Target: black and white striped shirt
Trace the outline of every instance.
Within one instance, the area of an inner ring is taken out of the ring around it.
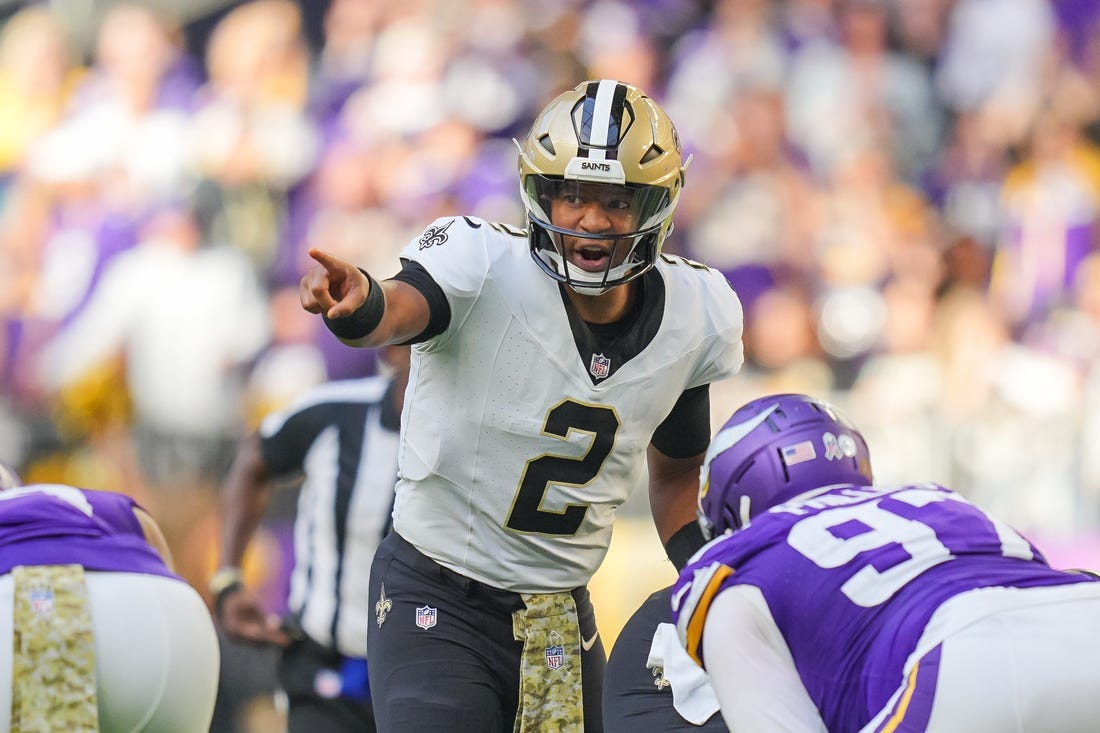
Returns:
[[[295,565],[291,576],[288,606],[310,638],[347,656],[366,657],[366,631],[371,618],[368,597],[368,576],[375,550],[389,528],[396,480],[400,416],[396,411],[390,378],[371,377],[331,382],[314,387],[288,407],[267,417],[259,429],[265,464],[276,478],[304,475],[294,527]]]

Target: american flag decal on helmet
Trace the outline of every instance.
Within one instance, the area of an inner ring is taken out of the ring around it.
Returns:
[[[782,447],[782,455],[784,462],[787,466],[792,466],[806,461],[815,459],[817,456],[815,448],[812,442],[808,440],[790,446]]]

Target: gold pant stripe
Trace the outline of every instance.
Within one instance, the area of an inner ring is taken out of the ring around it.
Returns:
[[[545,733],[584,731],[580,635],[576,605],[571,593],[552,594],[522,594],[526,607],[513,613],[513,627],[515,638],[524,642],[523,656],[521,664],[519,705],[513,733]]]
[[[88,594],[84,581],[84,571],[80,565],[20,566],[14,568],[13,637],[12,733],[96,733],[98,729],[94,640]]]

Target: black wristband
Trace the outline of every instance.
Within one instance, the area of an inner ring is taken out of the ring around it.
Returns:
[[[697,521],[692,521],[680,528],[664,545],[667,556],[678,572],[682,570],[689,559],[707,542]]]
[[[370,334],[379,325],[385,310],[385,298],[380,285],[370,274],[360,268],[360,272],[366,276],[369,282],[369,289],[366,299],[363,304],[348,316],[333,319],[323,316],[324,322],[330,331],[340,339],[352,341],[360,339]]]

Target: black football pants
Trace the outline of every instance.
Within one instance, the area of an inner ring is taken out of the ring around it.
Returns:
[[[423,555],[396,533],[391,533],[380,545],[371,569],[370,598],[376,613],[368,632],[369,678],[378,730],[384,733],[512,733],[519,694],[519,670],[523,643],[514,639],[512,613],[525,605],[518,594],[494,588],[452,572]],[[586,733],[602,733],[602,685],[607,653],[598,637],[590,649],[581,652]],[[596,638],[595,614],[586,588],[574,590],[582,639]]]

